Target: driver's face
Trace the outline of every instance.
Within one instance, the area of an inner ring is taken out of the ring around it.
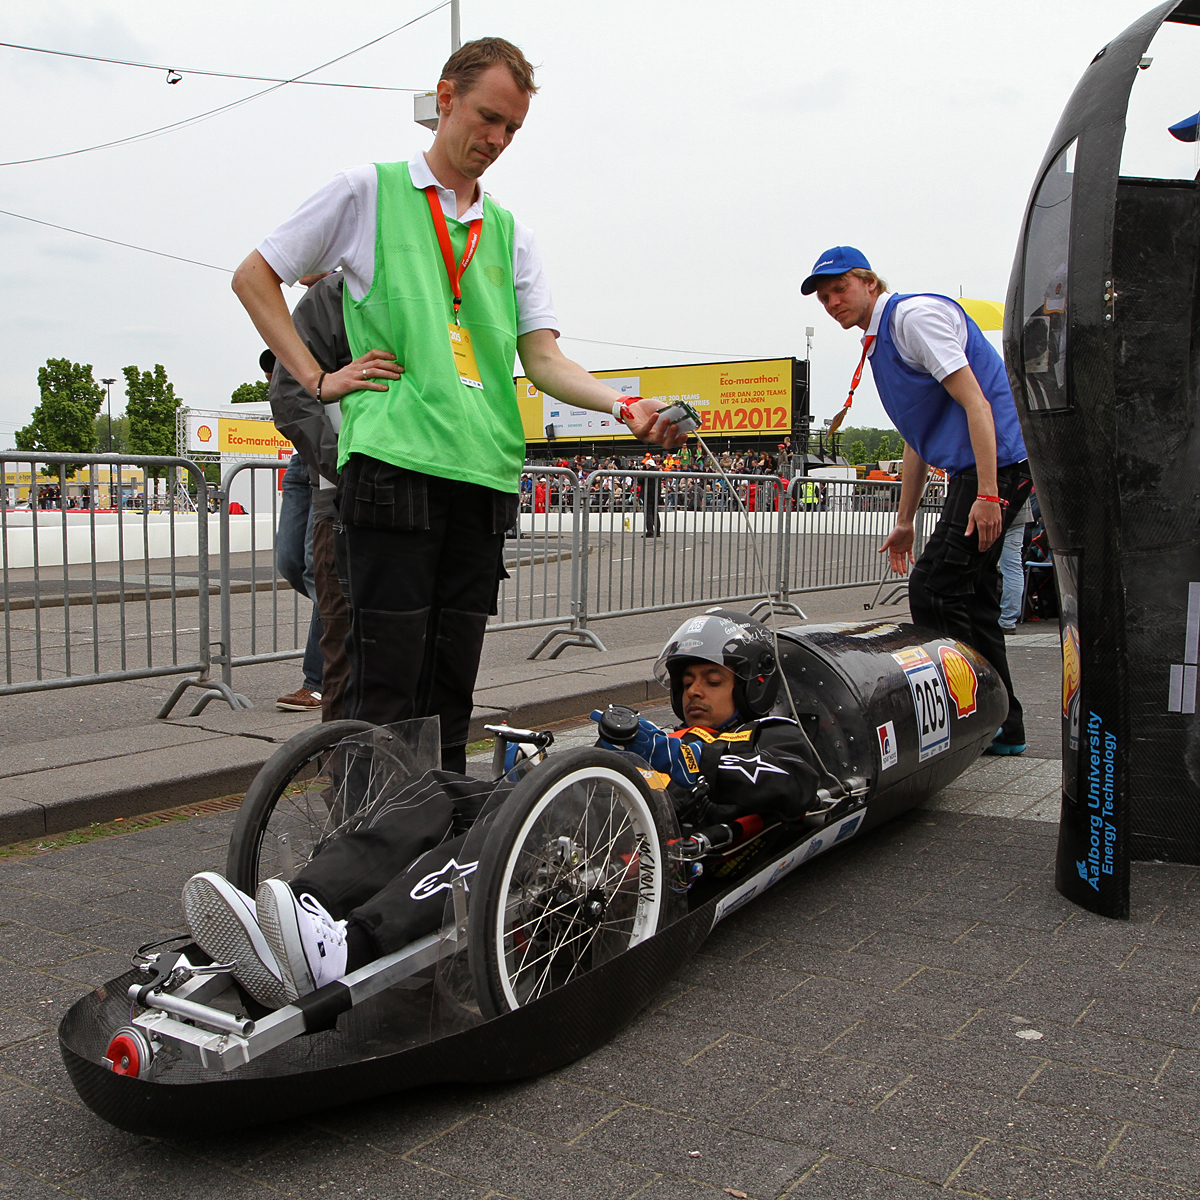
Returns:
[[[735,677],[730,669],[710,663],[694,663],[685,667],[682,676],[682,701],[685,720],[690,724],[716,729],[732,719],[736,711],[733,696]]]

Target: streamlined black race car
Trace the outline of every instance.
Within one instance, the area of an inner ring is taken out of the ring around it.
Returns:
[[[962,773],[991,742],[1008,704],[996,672],[970,648],[907,624],[804,626],[778,632],[778,649],[796,713],[828,777],[815,809],[801,823],[785,826],[755,816],[700,830],[680,827],[662,776],[634,756],[596,747],[549,754],[550,734],[496,726],[499,775],[507,744],[521,746],[520,778],[490,819],[473,827],[458,861],[421,884],[446,895],[442,929],[276,1011],[263,1010],[234,981],[227,964],[213,964],[186,936],[139,952],[130,970],[76,1003],[59,1026],[62,1056],[80,1096],[101,1117],[127,1130],[157,1135],[235,1128],[433,1082],[510,1080],[541,1073],[589,1053],[630,1021],[700,946],[714,925],[810,860],[920,803]],[[227,878],[250,894],[265,877],[291,878],[317,848],[401,780],[437,764],[437,730],[425,721],[383,728],[338,721],[292,738],[265,766],[244,800],[230,845]]]

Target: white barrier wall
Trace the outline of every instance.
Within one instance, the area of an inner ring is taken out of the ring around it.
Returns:
[[[890,511],[856,511],[846,508],[832,511],[798,511],[790,514],[790,528],[793,533],[819,535],[887,535],[895,524],[896,514]],[[660,528],[681,533],[740,533],[747,529],[746,518],[738,511],[719,512],[660,509],[658,515]],[[644,516],[640,510],[636,512],[591,512],[584,517],[587,525],[592,532],[641,532],[644,528]],[[526,534],[571,536],[573,517],[569,509],[561,513],[520,514],[520,529]],[[758,534],[780,533],[781,519],[777,512],[751,512],[749,516],[750,527]]]
[[[63,565],[63,518],[66,522],[67,559],[70,564],[116,562],[122,558],[122,536],[124,562],[141,561],[147,556],[151,559],[169,559],[172,553],[171,536],[172,513],[129,514],[103,513],[94,515],[95,552],[92,546],[92,523],[87,512],[65,512],[47,510],[36,513],[38,562],[43,568]],[[269,510],[254,517],[231,515],[229,519],[231,553],[251,551],[253,540],[259,550],[272,550],[274,542],[273,516]],[[27,511],[6,514],[7,567],[11,569],[34,567],[33,514]],[[198,553],[198,514],[174,514],[174,554],[177,559],[193,557]],[[219,542],[219,515],[208,515],[209,550],[214,571]]]

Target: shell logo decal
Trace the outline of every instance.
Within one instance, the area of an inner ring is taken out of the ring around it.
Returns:
[[[978,683],[976,673],[967,658],[957,650],[942,645],[938,650],[949,693],[955,704],[959,720],[976,712]]]
[[[201,424],[196,431],[196,435],[198,440],[203,443],[209,442],[212,438],[213,434],[211,428],[205,424]]]
[[[1078,635],[1074,627],[1068,623],[1064,629],[1062,641],[1063,675],[1062,700],[1062,714],[1064,718],[1068,717],[1071,703],[1079,691],[1081,674],[1081,667]]]

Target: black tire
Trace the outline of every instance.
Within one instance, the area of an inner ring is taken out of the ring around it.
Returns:
[[[664,909],[668,867],[665,850],[670,834],[644,777],[626,757],[604,749],[584,748],[553,756],[529,772],[517,785],[494,817],[471,882],[468,918],[468,960],[477,1002],[485,1020],[524,1005],[607,961],[657,932]]]
[[[318,842],[330,832],[329,810],[311,788],[297,796],[284,795],[295,781],[317,778],[334,749],[345,739],[375,728],[371,723],[357,720],[342,720],[316,725],[289,739],[264,763],[244,797],[232,832],[227,859],[226,877],[235,886],[253,897],[261,881],[276,876],[290,878],[309,861]]]

